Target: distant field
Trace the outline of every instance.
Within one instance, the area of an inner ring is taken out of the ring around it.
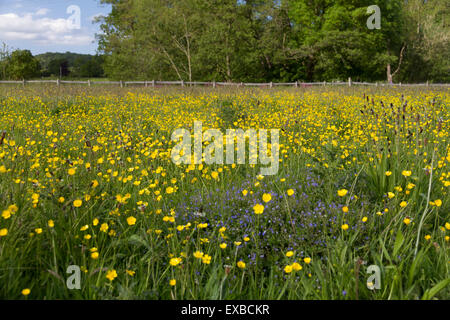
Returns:
[[[0,152],[0,298],[7,299],[438,299],[450,299],[450,201],[449,90],[442,88],[334,88],[226,89],[184,88],[132,88],[34,85],[25,88],[0,85]],[[261,164],[175,164],[170,157],[176,143],[170,139],[176,128],[193,129],[194,120],[201,121],[204,129],[279,129],[279,169],[275,175],[259,176]],[[67,268],[72,265],[81,267],[80,289],[69,289]],[[374,280],[366,270],[371,264],[379,267],[381,278]]]

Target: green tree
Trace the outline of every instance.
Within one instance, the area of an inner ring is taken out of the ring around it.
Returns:
[[[98,77],[102,77],[104,73],[103,68],[102,66],[104,61],[102,56],[96,55],[91,58],[85,62],[80,64],[77,69],[78,69],[77,74],[78,76],[87,78]]]
[[[48,65],[48,73],[51,75],[60,77],[65,77],[69,75],[70,73],[68,60],[64,58],[58,58],[50,61]]]
[[[432,0],[428,1],[418,0],[409,0],[404,4],[405,22],[405,27],[403,31],[405,35],[404,66],[397,76],[401,81],[417,81],[421,82],[429,80],[433,80],[439,82],[450,82],[450,7],[447,0]],[[416,67],[421,65],[421,69]]]
[[[402,49],[401,30],[402,21],[400,0],[342,0],[338,1],[324,0],[293,0],[289,2],[290,8],[289,12],[294,24],[294,31],[296,35],[296,42],[291,50],[292,55],[297,58],[300,63],[306,66],[306,78],[310,80],[322,80],[345,79],[349,77],[365,80],[379,80],[383,78],[383,69],[387,70],[385,79],[391,76],[391,64],[398,61],[398,56]],[[368,16],[367,9],[370,5],[378,5],[381,10],[381,29],[368,29],[366,23]]]
[[[163,1],[159,0],[123,1],[102,0],[103,3],[108,3],[112,5],[112,10],[111,14],[103,18],[101,27],[103,34],[99,36],[100,50],[106,54],[105,71],[111,78],[142,78],[192,80],[195,71],[192,63],[196,48],[196,38],[201,28],[202,22],[199,18],[198,10],[201,0]]]
[[[225,81],[255,81],[262,80],[262,66],[258,62],[258,43],[256,37],[257,26],[254,23],[254,9],[251,2],[238,4],[233,0],[213,0],[209,1],[203,1],[201,11],[201,17],[205,24],[199,37],[198,54],[195,58],[196,64],[203,66],[200,73],[203,79]]]
[[[8,61],[11,55],[10,50],[6,43],[3,42],[0,51],[0,79],[7,79],[8,77],[7,71]]]
[[[29,50],[15,50],[11,55],[8,60],[7,72],[9,77],[16,80],[25,79],[29,79],[40,75],[40,65],[37,59],[33,56]]]
[[[300,80],[315,81],[352,79],[370,81],[409,81],[417,79],[448,81],[450,49],[448,37],[449,8],[443,0],[271,0],[100,0],[113,6],[111,13],[100,20],[102,33],[99,37],[99,50],[105,54],[104,70],[108,77],[118,79],[201,80],[234,81],[291,81]],[[371,14],[367,12],[368,7],[375,5],[381,10],[381,28],[369,29],[366,22]],[[417,65],[425,66],[424,70],[415,70]]]

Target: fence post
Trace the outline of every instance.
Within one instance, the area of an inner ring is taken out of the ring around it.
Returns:
[[[428,88],[429,85],[429,81],[427,80],[426,85]]]
[[[352,81],[350,76],[348,79],[348,85],[351,86],[352,86]]]
[[[25,86],[25,79],[24,78],[22,83],[24,88]]]
[[[59,88],[60,85],[60,79],[57,79],[56,83]]]
[[[297,89],[298,85],[298,81],[295,81],[295,86]]]
[[[152,80],[152,87],[155,87],[155,80]]]
[[[145,87],[149,86],[148,85],[148,83],[149,82],[145,81]]]
[[[181,80],[181,86],[184,87],[185,85],[184,84],[184,80]]]
[[[214,79],[213,84],[213,88],[216,88],[216,83]]]
[[[91,81],[89,80],[87,80],[88,87],[91,87]]]
[[[270,89],[271,88],[273,88],[273,83],[271,81],[269,84]]]
[[[120,80],[120,87],[123,88],[123,82],[124,81]]]

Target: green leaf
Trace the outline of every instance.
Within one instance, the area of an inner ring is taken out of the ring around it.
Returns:
[[[383,239],[379,239],[379,244],[380,242],[381,248],[383,253],[391,264],[392,264],[392,260],[386,249],[384,244],[382,240]]]
[[[149,247],[148,243],[140,236],[135,234],[133,236],[132,234],[128,240],[129,243],[138,246],[146,246],[144,247],[149,248]]]
[[[441,281],[433,287],[427,290],[422,297],[422,300],[427,300],[431,299],[440,291],[450,284],[450,278],[448,278]]]
[[[417,255],[410,267],[408,277],[408,287],[411,286],[415,275],[417,266],[420,265],[421,262],[424,256],[424,251],[422,250],[420,250]]]
[[[397,254],[402,245],[404,241],[404,238],[401,232],[401,230],[398,230],[395,241],[394,246],[393,254],[394,258],[397,257]]]

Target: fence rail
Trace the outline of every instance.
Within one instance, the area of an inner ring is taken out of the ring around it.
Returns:
[[[302,87],[336,85],[351,86],[355,85],[370,86],[407,86],[412,87],[419,86],[450,87],[450,83],[424,83],[410,84],[394,83],[392,84],[380,82],[373,83],[365,82],[355,82],[350,79],[344,82],[340,81],[336,82],[302,82],[298,81],[294,82],[284,82],[280,83],[276,82],[262,83],[249,83],[217,82],[174,81],[158,81],[154,80],[148,81],[90,81],[92,80],[82,81],[54,80],[31,80],[11,81],[13,80],[0,81],[0,84],[20,84],[24,86],[27,84],[36,83],[53,83],[59,86],[63,84],[75,84],[86,85],[90,87],[94,85],[117,85],[121,87],[140,85],[147,87],[171,86],[175,85],[184,87],[185,86],[208,86],[216,88],[217,87],[233,86],[240,87],[268,87],[285,86]]]

